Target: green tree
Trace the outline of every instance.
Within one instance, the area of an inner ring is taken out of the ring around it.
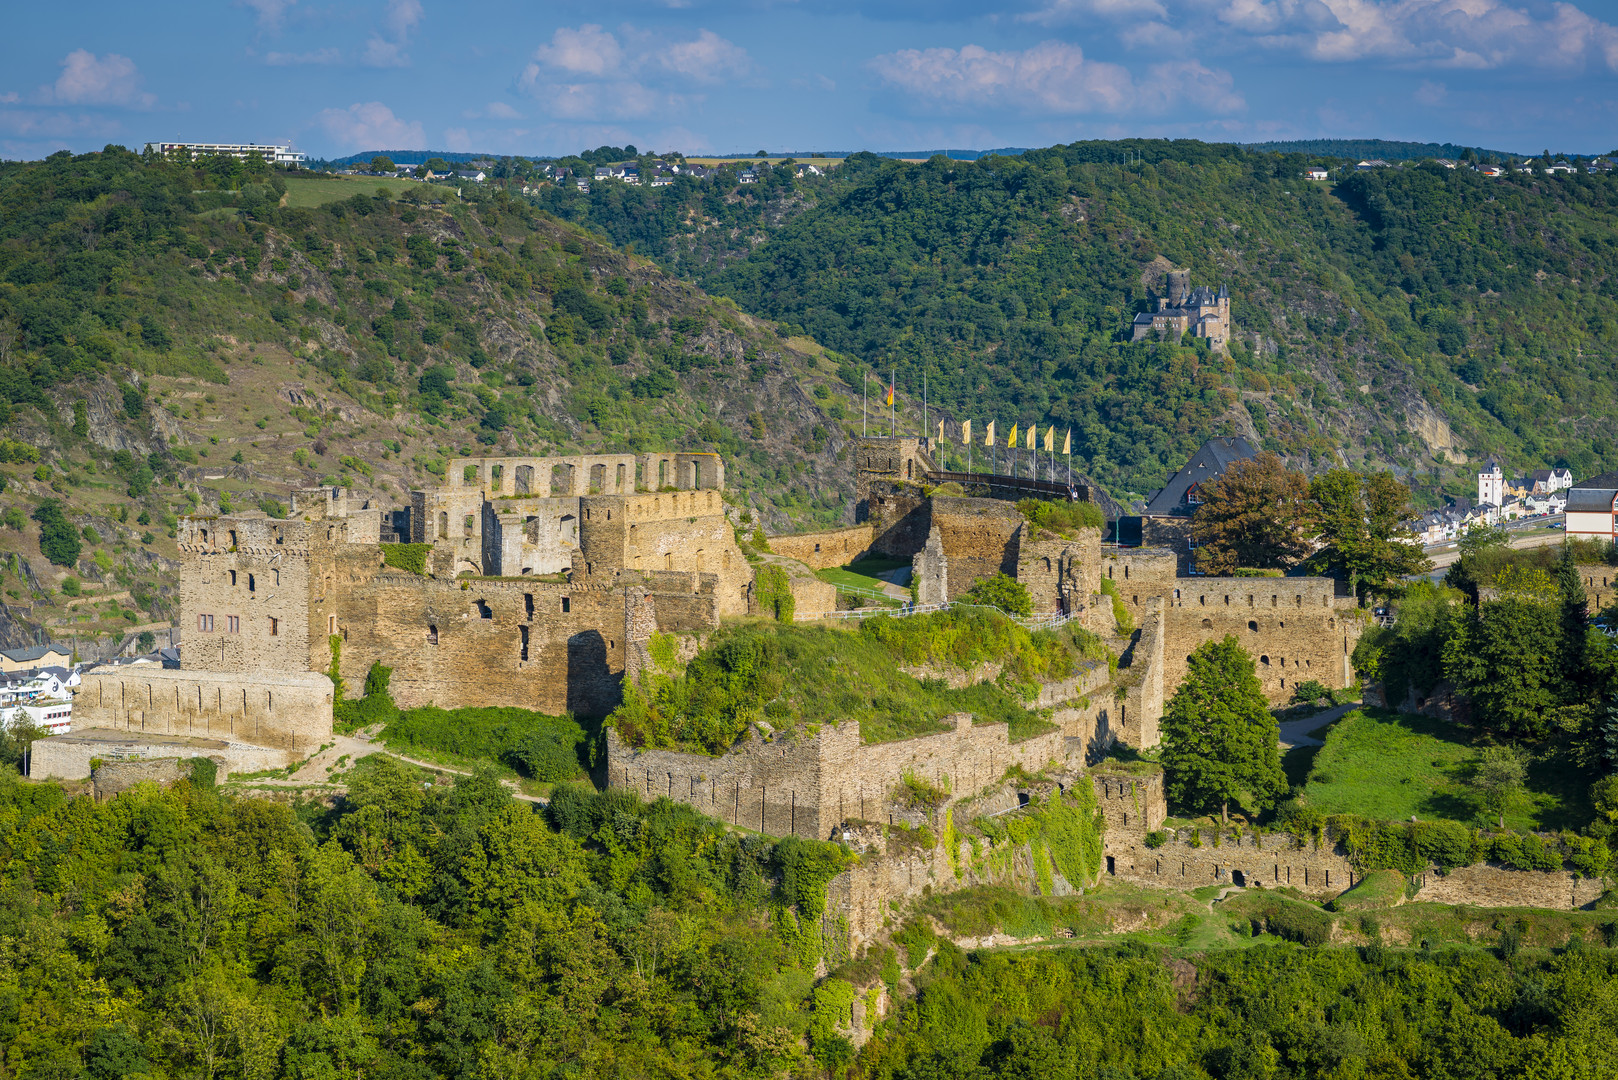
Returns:
[[[1470,609],[1458,621],[1444,648],[1444,669],[1447,678],[1468,701],[1479,727],[1494,738],[1514,742],[1538,742],[1565,720],[1561,705],[1560,603],[1553,579],[1539,568],[1507,567],[1496,576],[1495,593]]]
[[[1189,657],[1186,677],[1165,710],[1162,725],[1164,768],[1169,799],[1177,805],[1198,812],[1218,809],[1227,822],[1230,802],[1251,798],[1255,810],[1271,806],[1287,787],[1278,756],[1279,732],[1255,672],[1253,660],[1232,635],[1221,640],[1203,643]]]
[[[1504,830],[1506,813],[1520,802],[1524,793],[1527,762],[1521,750],[1511,746],[1497,746],[1486,749],[1474,769],[1469,784],[1491,816],[1496,818],[1498,827]]]
[[[87,437],[89,432],[87,402],[80,400],[73,403],[73,412],[74,418],[72,427],[73,435],[77,438],[83,439]]]
[[[79,532],[65,516],[59,502],[53,499],[45,499],[35,510],[32,516],[41,526],[40,546],[41,552],[53,565],[72,566],[76,564],[83,549]]]
[[[1002,573],[998,573],[975,583],[962,598],[968,602],[994,607],[1013,615],[1026,616],[1032,613],[1032,601],[1027,588],[1017,580]]]
[[[1316,476],[1310,483],[1310,497],[1313,502],[1315,541],[1322,546],[1305,561],[1310,570],[1355,582],[1357,595],[1372,593],[1382,595],[1402,591],[1402,578],[1431,570],[1432,562],[1403,523],[1414,515],[1407,487],[1386,471],[1366,476],[1339,469]]]
[[[1310,513],[1308,483],[1303,474],[1287,469],[1277,454],[1265,451],[1255,458],[1234,462],[1220,478],[1202,486],[1203,504],[1196,509],[1193,526],[1199,569],[1211,574],[1229,574],[1241,567],[1286,569],[1294,565],[1311,550],[1308,537]]]
[[[370,171],[380,173],[390,173],[394,172],[396,167],[394,161],[389,157],[385,155],[377,155],[372,158],[370,162]]]

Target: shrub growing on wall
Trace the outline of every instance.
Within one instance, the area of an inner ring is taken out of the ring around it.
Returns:
[[[426,576],[428,555],[432,548],[432,544],[397,543],[381,545],[384,565],[400,569],[421,576]]]
[[[755,579],[755,592],[760,610],[773,616],[778,622],[789,623],[793,621],[795,612],[795,601],[791,591],[789,575],[779,566],[767,565],[758,568]]]

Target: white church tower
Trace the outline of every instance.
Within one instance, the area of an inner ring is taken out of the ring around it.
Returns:
[[[1493,459],[1489,459],[1484,465],[1483,470],[1478,475],[1478,504],[1489,505],[1499,507],[1504,505],[1504,475],[1501,465]]]

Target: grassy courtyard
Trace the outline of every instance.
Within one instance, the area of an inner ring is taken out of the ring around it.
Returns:
[[[911,565],[908,560],[870,558],[838,568],[822,569],[815,575],[822,580],[843,588],[852,587],[884,592],[890,583],[881,579],[876,575]]]
[[[1475,826],[1493,825],[1467,783],[1481,752],[1464,729],[1443,720],[1368,708],[1351,712],[1330,727],[1306,777],[1304,793],[1308,805],[1327,814],[1351,813],[1382,820],[1452,820]],[[1526,796],[1505,820],[1513,829],[1550,831],[1583,827],[1593,814],[1587,791],[1595,776],[1555,752],[1532,763],[1528,770]]]

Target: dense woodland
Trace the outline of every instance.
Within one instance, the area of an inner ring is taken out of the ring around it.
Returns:
[[[1608,176],[1482,175],[1428,163],[1362,173],[1322,186],[1300,176],[1319,156],[1269,153],[1188,141],[1079,143],[967,163],[937,158],[920,166],[855,154],[824,179],[793,179],[787,167],[736,191],[688,181],[658,190],[599,183],[588,196],[569,190],[543,194],[541,204],[654,256],[751,311],[789,322],[916,392],[925,372],[934,402],[960,419],[1072,424],[1091,473],[1118,492],[1151,490],[1205,437],[1225,430],[1256,435],[1265,446],[1306,462],[1329,463],[1337,454],[1401,471],[1425,488],[1452,479],[1416,430],[1430,411],[1454,425],[1455,447],[1533,465],[1564,461],[1584,475],[1618,466],[1610,416],[1618,309],[1607,267],[1618,235],[1618,183]],[[1156,259],[1192,269],[1194,282],[1231,288],[1238,342],[1229,361],[1187,347],[1122,345],[1126,323],[1149,302]]]

